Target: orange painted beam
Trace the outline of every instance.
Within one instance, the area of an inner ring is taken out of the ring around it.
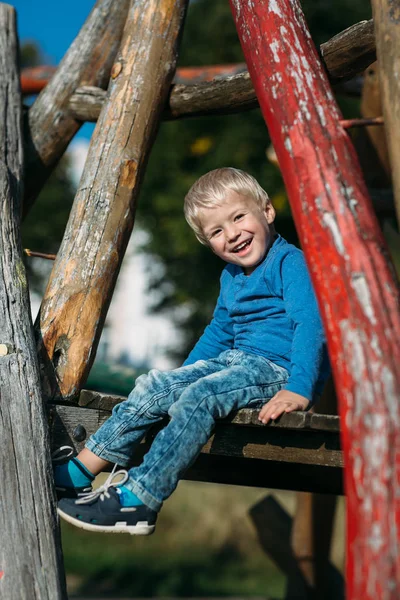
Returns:
[[[246,63],[237,63],[239,64],[217,65],[194,67],[186,67],[178,68],[174,79],[174,83],[186,84],[197,83],[204,81],[210,81],[218,76],[228,76],[237,74],[246,70]],[[36,67],[23,69],[21,73],[21,86],[23,95],[31,95],[38,94],[47,84],[58,67],[49,66],[40,66]]]

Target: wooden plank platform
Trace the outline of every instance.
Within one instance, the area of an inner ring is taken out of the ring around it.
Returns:
[[[340,442],[340,428],[339,417],[314,413],[297,412],[285,415],[277,422],[264,426],[258,420],[258,410],[244,409],[217,423],[213,436],[203,449],[195,464],[188,471],[185,478],[200,481],[325,493],[342,494],[343,458]],[[49,405],[49,418],[53,449],[70,444],[79,451],[89,436],[97,430],[109,416],[113,407],[125,398],[83,390],[80,396],[78,405]],[[139,448],[134,465],[138,464],[149,447],[160,426],[153,428]]]

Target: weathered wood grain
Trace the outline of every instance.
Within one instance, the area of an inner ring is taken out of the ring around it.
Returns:
[[[343,460],[340,444],[339,433],[315,430],[309,428],[293,429],[271,424],[267,426],[260,424],[256,427],[236,423],[232,420],[227,419],[217,423],[215,433],[204,447],[201,453],[231,457],[268,460],[332,467],[343,468]],[[61,445],[69,441],[80,451],[88,437],[94,433],[110,416],[110,410],[91,409],[74,406],[50,405],[53,436],[56,441],[53,445]]]
[[[341,475],[343,464],[339,433],[314,430],[310,428],[292,429],[270,425],[246,425],[227,420],[217,422],[215,432],[203,449],[195,464],[186,474],[186,478],[204,481],[294,489],[342,494]],[[86,441],[110,416],[110,410],[95,409],[49,404],[48,407],[53,449],[65,444],[72,446],[78,451],[82,449]],[[135,463],[140,462],[160,427],[154,427],[138,449]],[[298,470],[295,477],[295,466]]]
[[[400,76],[400,8],[399,3],[392,0],[373,0],[372,4],[374,17],[380,85],[381,97],[390,162],[398,224],[400,224]],[[400,558],[397,575],[400,580]],[[400,513],[397,524],[400,529]]]
[[[347,595],[348,599],[393,600],[400,596],[400,410],[400,330],[399,289],[379,225],[374,216],[351,141],[339,124],[341,116],[305,22],[299,1],[293,0],[275,0],[271,2],[230,0],[246,60],[281,168],[297,228],[307,260],[323,317],[340,406],[347,495]]]
[[[373,20],[368,20],[357,23],[336,35],[328,41],[320,46],[320,54],[328,74],[331,84],[335,84],[349,79],[362,72],[371,64],[376,60],[376,52]]]
[[[269,427],[275,428],[294,429],[305,429],[325,431],[335,433],[339,433],[340,429],[340,418],[333,414],[325,414],[309,412],[294,412],[282,415],[278,421],[270,423]],[[115,405],[127,399],[123,397],[90,390],[82,390],[79,396],[78,405],[82,407],[100,410],[110,412]],[[237,425],[242,425],[259,427],[263,428],[264,426],[258,419],[259,410],[255,409],[241,409],[227,418],[225,421]]]
[[[218,115],[227,114],[258,108],[258,102],[248,72],[244,72],[224,78],[218,78],[210,82],[202,82],[194,84],[183,84],[173,83],[162,116],[163,120],[172,120],[189,117]],[[83,121],[96,122],[106,98],[105,92],[99,88],[91,87],[80,87],[72,95],[69,102],[69,106],[71,113],[75,119]]]
[[[224,78],[218,78],[212,81],[193,84],[172,84],[168,101],[163,113],[163,119],[168,120],[198,116],[206,116],[227,114],[258,108],[258,101],[248,71]],[[320,51],[326,67],[330,80],[335,83],[346,81],[362,71],[376,59],[372,20],[358,23],[335,36],[320,46]],[[105,91],[92,86],[86,86],[76,89],[71,96],[69,103],[70,110],[75,119],[82,121],[96,122],[106,98]]]
[[[219,424],[214,435],[204,447],[202,452],[231,457],[281,461],[309,465],[317,465],[327,467],[343,467],[343,460],[338,436],[334,434],[327,434],[323,432],[313,432],[309,435],[302,431],[291,430],[289,434],[285,429],[270,428],[267,432],[262,428],[236,428],[230,425]]]
[[[136,0],[130,7],[120,49],[112,71],[108,98],[93,134],[85,167],[78,189],[63,240],[52,271],[36,325],[39,351],[43,368],[43,390],[46,398],[74,399],[78,395],[92,363],[117,277],[133,225],[138,194],[148,157],[175,69],[178,36],[186,7],[186,0]]]
[[[364,75],[364,82],[361,97],[360,112],[363,117],[370,118],[382,116],[383,112],[379,80],[379,66],[377,60],[369,66]],[[384,169],[390,181],[391,175],[391,167],[389,157],[386,130],[386,126],[381,127],[367,127],[366,132],[372,143],[378,157],[381,165]]]
[[[49,176],[82,124],[69,113],[68,106],[69,97],[80,85],[91,85],[103,88],[107,87],[113,62],[118,49],[129,5],[129,0],[97,0],[95,5],[80,32],[70,47],[50,82],[37,98],[29,111],[25,126],[25,149],[26,153],[24,215],[28,211]]]
[[[20,216],[22,197],[23,150],[22,145],[22,110],[17,59],[18,49],[14,8],[0,3],[0,254],[0,340],[2,347],[0,358],[0,527],[1,534],[0,555],[0,597],[9,600],[55,600],[66,598],[65,584],[53,489],[47,422],[42,402],[39,373],[31,320],[28,287],[23,261],[20,234]]]
[[[107,93],[105,90],[92,86],[84,86],[75,90],[71,96],[68,104],[71,115],[77,120],[84,122],[96,122],[107,98]]]

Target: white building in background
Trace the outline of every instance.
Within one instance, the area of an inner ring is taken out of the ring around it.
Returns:
[[[105,332],[108,356],[112,360],[118,360],[123,354],[127,354],[135,364],[148,364],[151,368],[166,369],[176,366],[166,355],[166,349],[179,345],[179,336],[175,327],[163,316],[151,314],[147,308],[153,303],[146,290],[147,284],[147,269],[148,259],[145,255],[135,252],[136,240],[141,233],[134,232],[128,247],[118,279],[117,284],[107,317],[107,327]]]
[[[106,323],[100,343],[97,358],[105,359],[112,362],[117,361],[123,356],[128,357],[131,362],[136,365],[148,364],[150,368],[167,369],[176,366],[166,354],[167,349],[179,345],[179,336],[177,330],[166,317],[152,314],[148,308],[153,304],[152,299],[148,297],[147,286],[148,257],[134,249],[142,242],[140,237],[144,233],[134,230],[124,258],[108,313]],[[72,175],[77,184],[81,175],[86,157],[89,141],[80,139],[72,143],[68,151],[72,164]],[[40,298],[32,294],[32,315],[35,320],[40,304]],[[52,268],[46,264],[43,269]]]

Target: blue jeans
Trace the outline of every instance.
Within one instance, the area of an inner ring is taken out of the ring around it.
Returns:
[[[186,469],[192,464],[211,435],[216,420],[224,418],[233,411],[246,407],[260,407],[277,393],[287,381],[288,373],[285,369],[260,356],[250,354],[237,350],[227,350],[214,359],[198,361],[191,365],[167,372],[153,370],[137,379],[135,387],[126,400],[115,407],[109,420],[88,440],[86,447],[102,459],[128,467],[132,460],[136,448],[150,427],[168,415],[171,421],[156,436],[149,451],[140,466],[129,469],[129,478],[125,485],[144,503],[153,510],[159,511],[163,502],[173,492]]]

